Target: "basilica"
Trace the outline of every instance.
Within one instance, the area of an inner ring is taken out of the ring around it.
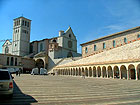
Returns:
[[[38,40],[30,42],[31,21],[31,20],[24,17],[19,17],[15,19],[14,18],[13,31],[13,38],[12,43],[10,40],[6,40],[2,47],[2,54],[0,54],[0,63],[1,67],[5,68],[14,67],[14,68],[19,67],[23,67],[24,71],[29,70],[36,67],[41,68],[45,68],[48,70],[52,69],[54,66],[65,63],[66,62],[70,62],[81,58],[81,54],[77,53],[77,41],[76,37],[73,32],[71,27],[69,27],[66,31],[60,30],[58,36],[50,38],[51,39],[45,38],[47,39]]]

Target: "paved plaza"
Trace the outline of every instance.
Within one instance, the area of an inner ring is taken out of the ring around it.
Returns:
[[[86,78],[67,76],[51,76],[35,75],[35,76],[27,74],[23,74],[19,77],[14,75],[15,86],[13,99],[0,99],[0,104],[4,105],[10,105],[14,104],[21,105],[19,104],[36,105],[40,104],[39,105],[43,104],[48,105],[92,105],[96,104],[101,105],[129,105],[129,104],[136,105],[140,104],[140,81],[132,80],[109,79],[95,78]]]

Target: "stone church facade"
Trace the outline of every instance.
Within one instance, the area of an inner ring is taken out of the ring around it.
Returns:
[[[8,55],[17,56],[22,59],[23,58],[33,59],[28,61],[32,64],[34,63],[34,67],[50,69],[52,68],[65,59],[63,58],[67,58],[71,57],[71,58],[75,57],[79,57],[82,55],[78,53],[77,52],[77,41],[76,37],[73,32],[70,26],[65,32],[61,30],[60,32],[59,30],[59,35],[56,37],[51,38],[49,39],[45,39],[37,41],[34,41],[30,42],[30,36],[31,24],[31,20],[28,19],[24,17],[20,17],[15,19],[14,18],[13,31],[13,41],[11,42],[8,40],[3,44],[2,49],[2,53],[8,56]],[[10,56],[9,60],[8,58],[6,58],[10,63],[12,58]],[[21,60],[17,60],[18,63],[18,61],[20,62],[24,65],[25,62],[21,62]],[[13,63],[15,60],[13,61],[12,59]],[[8,62],[7,60],[6,62]],[[16,66],[15,64],[14,66]],[[33,68],[32,66],[31,68]]]
[[[57,67],[53,68],[53,72],[55,72],[60,75],[64,75],[79,76],[86,75],[84,76],[95,78],[93,77],[100,78],[120,79],[126,79],[128,80],[132,79],[139,80],[140,78],[140,27],[137,27],[130,29],[113,34],[97,39],[81,44],[82,48],[82,59],[65,64],[56,66]]]

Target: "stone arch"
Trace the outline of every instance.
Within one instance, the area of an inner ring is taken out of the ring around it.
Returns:
[[[135,66],[132,64],[131,63],[128,67],[129,75],[130,79],[136,79],[136,73]]]
[[[89,77],[88,76],[88,68],[86,66],[85,71],[85,76]]]
[[[79,76],[81,76],[81,68],[79,68]]]
[[[96,67],[94,65],[93,70],[93,77],[96,77]]]
[[[70,75],[70,69],[68,69],[68,75]]]
[[[99,65],[97,68],[98,73],[98,77],[101,77],[101,67]]]
[[[89,77],[92,77],[92,69],[93,68],[89,67]]]
[[[121,75],[121,79],[127,79],[127,70],[125,66],[126,65],[122,65],[120,68]]]
[[[85,75],[85,71],[83,67],[82,70],[82,76]]]
[[[61,71],[61,75],[63,75],[63,68]]]
[[[65,69],[63,69],[63,75],[65,75]]]
[[[76,68],[76,76],[78,76],[78,68]]]
[[[102,75],[103,79],[105,77],[107,77],[106,68],[104,65],[102,68]]]
[[[110,67],[109,65],[107,70],[108,72],[108,78],[113,78],[113,73],[111,65]]]
[[[58,75],[60,75],[60,69],[58,69]]]
[[[66,69],[66,75],[68,75],[68,69]]]
[[[75,68],[73,68],[73,77],[75,74]]]
[[[44,61],[41,59],[37,59],[36,62],[36,67],[40,69],[41,68],[45,68],[44,65]]]
[[[73,69],[71,67],[71,75],[73,75]]]
[[[138,64],[136,70],[137,68],[138,79],[140,79],[140,64]]]
[[[114,66],[114,78],[119,78],[119,67],[118,66]]]
[[[62,75],[62,70],[60,68],[60,75]]]
[[[64,75],[64,69],[62,69],[62,75]]]

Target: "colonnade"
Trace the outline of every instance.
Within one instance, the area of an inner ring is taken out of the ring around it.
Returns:
[[[129,63],[124,64],[120,64],[114,65],[116,64],[106,65],[95,65],[87,66],[71,67],[65,67],[57,68],[53,69],[53,72],[57,73],[59,75],[65,75],[76,76],[80,76],[85,75],[87,77],[105,78],[111,78],[115,79],[116,78],[121,79],[125,79],[130,80],[128,79],[133,79],[137,80],[140,79],[140,63],[137,62],[133,64]]]

